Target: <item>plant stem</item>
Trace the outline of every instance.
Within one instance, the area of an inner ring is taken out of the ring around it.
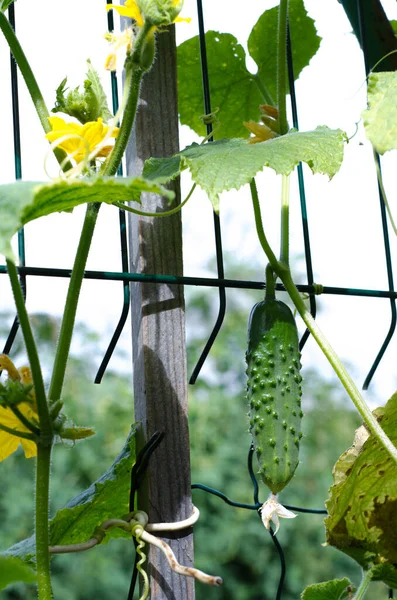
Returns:
[[[49,413],[40,362],[34,338],[29,319],[18,277],[17,269],[14,263],[7,259],[6,263],[9,277],[13,293],[19,321],[27,352],[31,370],[37,405],[40,427],[40,435],[42,444],[52,445],[52,425]]]
[[[282,175],[282,190],[281,213],[281,240],[280,257],[280,261],[287,266],[289,265],[289,176]]]
[[[301,296],[292,279],[289,267],[282,263],[278,262],[270,247],[264,232],[261,217],[259,201],[257,194],[252,193],[252,198],[258,237],[264,251],[274,271],[281,280],[284,286],[296,308],[310,332],[331,365],[342,384],[365,422],[370,431],[395,461],[397,462],[397,450],[374,416],[336,353],[320,329],[308,310]],[[251,184],[251,193],[254,187]]]
[[[259,240],[270,263],[273,267],[278,264],[276,256],[273,252],[268,242],[264,231],[262,222],[260,206],[259,201],[255,179],[252,179],[250,183],[250,189],[253,203],[255,222]]]
[[[162,217],[171,216],[179,212],[191,197],[195,189],[196,185],[194,183],[186,198],[182,202],[172,209],[162,212],[147,212],[138,210],[131,207],[121,202],[114,202],[113,205],[119,208],[119,209],[146,217]]]
[[[253,79],[255,82],[259,90],[263,97],[264,102],[270,105],[274,106],[275,104],[274,100],[269,92],[261,79],[258,75],[259,74],[255,74],[254,76],[253,74]]]
[[[380,167],[379,159],[375,150],[373,150],[374,161],[377,175],[378,183],[385,206],[387,213],[389,217],[390,223],[395,235],[397,235],[397,227],[394,221],[389,202],[388,201],[385,188],[383,183],[383,179]]]
[[[275,300],[275,275],[273,269],[269,263],[266,267],[266,285],[265,298],[268,300]]]
[[[363,576],[359,586],[356,591],[355,595],[354,596],[354,600],[362,600],[366,594],[368,588],[371,581],[372,575],[371,568],[370,570],[364,571],[363,572]]]
[[[0,27],[7,41],[11,51],[25,81],[43,128],[47,134],[51,129],[48,119],[49,113],[42,95],[34,75],[27,59],[13,29],[4,13],[0,11]]]
[[[9,46],[11,52],[15,60],[22,75],[31,97],[38,116],[45,133],[51,132],[51,127],[48,118],[50,115],[39,86],[28,61],[16,35],[14,30],[10,24],[4,13],[0,11],[0,28]],[[57,159],[60,164],[64,161],[66,154],[58,148],[54,148],[54,153]]]
[[[86,264],[100,206],[99,202],[88,205],[79,244],[77,250],[69,285],[56,352],[49,391],[49,398],[50,402],[55,402],[60,398],[65,376],[66,366],[68,358],[80,293]]]
[[[141,50],[150,32],[151,27],[145,22],[134,44],[134,49],[132,55],[127,58],[125,66],[126,70],[125,89],[125,93],[127,97],[122,121],[113,150],[104,164],[100,172],[103,175],[110,176],[115,175],[121,162],[125,150],[131,133],[135,118],[139,97],[141,81],[146,70],[140,66]]]
[[[31,433],[24,432],[14,429],[8,427],[0,423],[0,430],[20,438],[29,439],[27,440],[35,441],[36,437]]]
[[[39,600],[49,600],[53,599],[50,574],[49,532],[49,492],[50,468],[51,446],[44,446],[38,444],[37,464],[36,473],[36,525],[35,529],[36,533],[36,556],[38,595]]]
[[[140,67],[133,64],[131,68],[131,72],[126,75],[126,92],[128,96],[123,117],[115,143],[111,153],[101,169],[100,174],[106,176],[111,176],[116,174],[126,148],[135,118],[139,97],[140,85],[144,71]]]
[[[286,106],[287,82],[287,64],[286,53],[287,31],[288,7],[288,0],[280,0],[279,7],[278,32],[278,44],[277,67],[277,104],[279,115],[280,134],[283,135],[288,132],[288,126]]]

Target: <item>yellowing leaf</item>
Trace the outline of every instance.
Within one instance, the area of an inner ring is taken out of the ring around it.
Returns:
[[[353,446],[340,457],[334,468],[334,484],[330,489],[329,498],[326,504],[329,514],[325,522],[327,534],[327,543],[337,548],[352,557],[364,568],[370,568],[374,565],[382,564],[385,570],[377,574],[377,578],[387,578],[388,582],[394,579],[397,583],[396,571],[397,557],[397,469],[394,461],[377,441],[365,428],[361,427],[357,431]],[[393,443],[397,444],[397,392],[390,399],[384,407],[374,412],[382,427]]]
[[[382,154],[389,150],[397,149],[397,105],[396,101],[397,93],[397,72],[378,72],[369,74],[368,83],[368,109],[363,112],[364,125],[367,136],[378,153]]]

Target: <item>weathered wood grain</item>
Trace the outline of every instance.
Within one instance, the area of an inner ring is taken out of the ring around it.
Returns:
[[[185,337],[184,298],[183,287],[149,283],[135,283],[131,286],[133,346],[135,420],[140,422],[139,445],[143,444],[156,430],[165,431],[165,438],[151,459],[145,491],[140,494],[140,508],[148,512],[150,522],[168,522],[182,520],[191,514],[190,475]],[[170,156],[178,150],[178,123],[176,81],[176,51],[174,26],[168,32],[159,34],[156,61],[151,71],[145,76],[135,128],[127,153],[127,174],[140,174],[145,159],[151,156],[160,157]],[[183,270],[181,214],[172,217],[150,218],[129,215],[130,260],[131,270],[136,272],[181,275]],[[194,587],[192,579],[186,579],[170,571],[168,564],[157,549],[149,549],[149,570],[152,600],[194,600]],[[165,539],[171,546],[179,562],[188,566],[193,565],[193,543],[191,530]],[[170,208],[168,201],[146,193],[143,199],[143,210],[154,211]],[[179,180],[173,184],[178,203],[180,199]]]

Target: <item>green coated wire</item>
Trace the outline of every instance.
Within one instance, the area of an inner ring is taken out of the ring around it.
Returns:
[[[84,275],[84,279],[95,280],[124,281],[133,282],[167,283],[168,284],[204,287],[220,287],[240,289],[249,289],[264,290],[264,281],[259,281],[197,277],[137,273],[102,271],[87,270]],[[329,286],[321,286],[322,294],[340,295],[378,298],[397,299],[397,291]],[[31,276],[38,276],[70,278],[70,270],[63,269],[25,266],[17,268],[20,273]],[[300,292],[304,293],[313,294],[317,293],[317,284],[310,285],[298,284],[297,287]],[[281,284],[276,284],[276,291],[285,291]],[[6,274],[6,268],[0,264],[0,274]]]
[[[10,54],[11,87],[12,101],[13,131],[14,159],[15,177],[18,180],[22,179],[21,143],[20,126],[20,117],[19,100],[18,85],[17,68],[16,63],[11,53]],[[15,340],[19,327],[18,317],[15,317],[7,338],[3,348],[3,354],[9,354]],[[25,266],[26,262],[25,257],[25,242],[24,229],[22,228],[18,233],[18,250],[19,264]],[[8,16],[10,25],[15,31],[15,7],[13,2],[8,9]],[[20,274],[19,278],[25,301],[26,301],[26,276]]]

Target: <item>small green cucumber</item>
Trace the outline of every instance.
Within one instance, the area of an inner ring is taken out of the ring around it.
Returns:
[[[282,490],[292,478],[299,462],[299,449],[301,437],[301,419],[303,415],[301,407],[302,386],[301,367],[297,328],[293,314],[286,304],[270,297],[254,306],[251,312],[248,328],[248,347],[246,355],[247,367],[247,397],[249,405],[249,421],[255,449],[259,464],[259,473],[262,480],[275,495]]]

